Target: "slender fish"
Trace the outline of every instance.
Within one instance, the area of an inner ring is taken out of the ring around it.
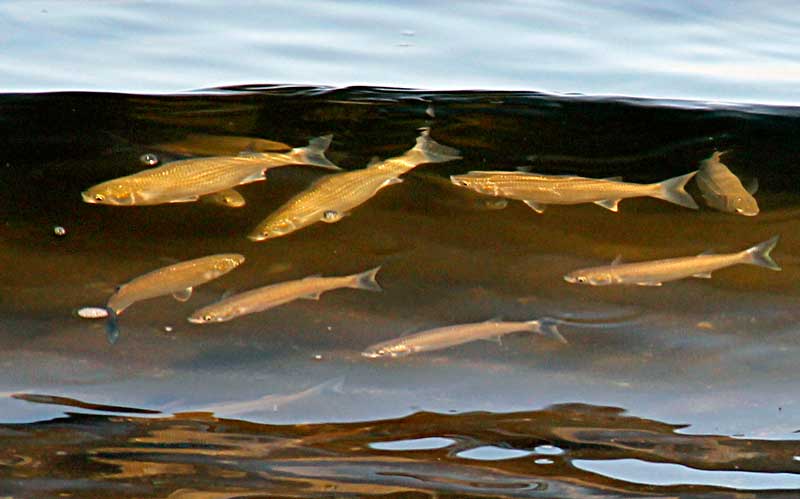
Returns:
[[[524,172],[488,171],[473,171],[466,174],[450,176],[453,184],[484,194],[499,197],[521,200],[538,213],[542,213],[548,204],[572,204],[593,203],[617,213],[619,202],[623,199],[637,197],[652,197],[693,209],[699,208],[693,198],[684,190],[684,186],[698,172],[693,172],[657,183],[649,184],[642,184],[623,182],[617,177],[605,179],[596,179],[565,175],[547,175]]]
[[[702,161],[696,179],[697,183],[708,206],[724,212],[735,213],[747,216],[756,216],[760,211],[756,200],[752,195],[756,189],[755,185],[749,192],[742,184],[738,177],[730,171],[726,165],[721,162],[720,157],[726,152],[714,152],[710,157]]]
[[[543,334],[562,342],[567,343],[556,327],[555,321],[548,318],[522,322],[506,322],[494,319],[482,322],[457,325],[437,328],[413,334],[382,342],[368,347],[362,352],[362,356],[370,358],[406,356],[415,353],[438,350],[478,340],[497,339],[504,335],[516,332],[528,331]]]
[[[780,237],[776,235],[770,239],[740,252],[716,255],[708,252],[695,256],[674,258],[643,262],[624,264],[619,263],[619,257],[610,265],[587,268],[574,271],[564,276],[565,281],[571,283],[586,284],[596,286],[619,284],[633,284],[643,286],[661,286],[663,282],[676,280],[688,277],[711,278],[712,271],[738,264],[749,264],[768,268],[777,271],[782,270],[770,255]]]
[[[421,164],[444,162],[460,158],[457,150],[437,143],[430,138],[426,128],[417,140],[415,147],[400,156],[391,158],[371,165],[365,169],[328,175],[288,201],[256,227],[248,237],[255,242],[282,236],[321,221],[334,224],[349,214],[351,210],[369,200],[380,190],[388,186],[402,182],[399,176]]]
[[[86,203],[124,206],[190,202],[196,201],[202,196],[226,190],[236,186],[263,180],[268,169],[280,166],[305,164],[333,170],[341,169],[325,158],[324,153],[331,141],[331,135],[312,139],[307,147],[293,149],[285,153],[246,153],[236,156],[224,156],[197,158],[175,161],[130,175],[98,184],[82,192],[82,198]]]
[[[237,317],[270,309],[297,299],[309,299],[318,300],[322,293],[341,288],[351,288],[378,291],[382,290],[375,278],[380,266],[361,273],[345,276],[331,277],[311,276],[301,279],[265,286],[234,295],[197,310],[190,315],[187,320],[193,323],[200,324],[229,321]]]
[[[110,342],[115,342],[119,334],[117,323],[117,317],[128,307],[136,302],[152,298],[172,294],[178,301],[185,301],[190,298],[194,287],[198,286],[215,279],[229,272],[245,261],[245,256],[238,254],[216,254],[182,262],[157,269],[136,278],[118,287],[116,291],[109,299],[106,306],[109,316],[107,329]]]

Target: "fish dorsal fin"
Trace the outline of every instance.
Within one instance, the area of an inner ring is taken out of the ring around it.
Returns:
[[[371,157],[367,164],[367,168],[369,168],[373,166],[382,162],[382,161],[379,156],[376,155]]]
[[[622,262],[623,261],[622,256],[621,254],[618,254],[613,260],[610,265],[613,266],[620,265]]]
[[[698,273],[691,275],[696,278],[708,278],[710,279],[712,277],[711,272],[702,272]]]
[[[543,213],[545,209],[545,205],[542,204],[534,201],[528,200],[524,200],[523,202],[537,213],[541,214],[542,213]]]
[[[758,191],[759,185],[758,179],[754,177],[745,187],[746,191],[751,195],[754,195]]]
[[[696,256],[700,257],[701,256],[713,255],[716,253],[711,249],[704,251]]]
[[[613,212],[618,212],[618,204],[621,199],[607,199],[603,200],[596,201],[593,203],[600,206]]]
[[[177,301],[183,302],[188,301],[191,297],[193,289],[192,287],[188,287],[182,290],[173,292],[172,295]]]
[[[310,293],[302,296],[299,298],[304,299],[315,300],[319,300],[322,293],[323,292],[320,291],[316,292]]]
[[[623,177],[622,176],[614,176],[610,177],[607,177],[602,180],[605,180],[617,182],[621,182],[623,179]]]

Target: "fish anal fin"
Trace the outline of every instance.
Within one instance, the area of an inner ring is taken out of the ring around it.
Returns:
[[[611,211],[616,212],[619,210],[618,205],[621,199],[606,199],[604,200],[595,201],[594,204],[595,204]]]
[[[304,299],[313,300],[319,300],[322,293],[323,292],[315,292],[305,295],[301,296],[300,298]]]
[[[696,278],[705,278],[709,279],[712,277],[711,272],[701,272],[699,273],[691,275]]]
[[[383,188],[391,185],[398,184],[403,182],[403,179],[398,177],[394,177],[387,179],[381,184],[379,188]]]
[[[528,200],[524,200],[523,202],[529,207],[535,211],[535,212],[540,214],[544,212],[546,206],[542,204],[534,201]]]
[[[266,178],[266,168],[261,168],[244,178],[239,184],[240,185],[252,182],[263,180]]]
[[[193,287],[188,287],[182,290],[173,292],[172,295],[175,299],[181,302],[188,301],[191,297],[193,291]]]

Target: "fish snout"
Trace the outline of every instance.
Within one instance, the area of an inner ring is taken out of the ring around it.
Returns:
[[[578,282],[576,277],[570,274],[566,274],[568,275],[564,275],[563,278],[567,283],[571,283],[573,284]]]

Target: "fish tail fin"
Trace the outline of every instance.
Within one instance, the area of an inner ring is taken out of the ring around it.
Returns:
[[[115,344],[119,338],[120,334],[120,331],[118,327],[118,315],[114,309],[110,307],[106,307],[108,314],[106,325],[106,329],[107,339],[110,344]]]
[[[317,137],[310,140],[308,145],[304,147],[295,148],[291,150],[290,154],[298,163],[310,165],[331,170],[343,170],[341,168],[330,161],[326,158],[325,153],[331,143],[333,135],[324,135],[326,136]]]
[[[697,174],[697,170],[693,172],[669,179],[653,185],[656,189],[652,196],[669,202],[693,209],[698,209],[698,205],[690,194],[685,191],[685,185]]]
[[[551,318],[546,317],[535,320],[525,322],[530,325],[532,331],[540,333],[563,344],[568,344],[568,341],[562,336],[557,327],[558,321]]]
[[[378,292],[383,291],[382,287],[379,284],[376,279],[376,275],[381,268],[380,266],[374,268],[355,275],[352,283],[350,287]]]
[[[745,262],[751,264],[764,267],[778,271],[782,270],[780,266],[774,261],[770,255],[770,253],[775,247],[779,239],[778,234],[768,240],[754,246],[744,251],[745,258]]]
[[[457,149],[437,143],[430,136],[430,128],[424,127],[414,146],[406,155],[413,156],[414,161],[418,164],[427,163],[437,163],[450,161],[452,160],[461,159],[461,155]]]

